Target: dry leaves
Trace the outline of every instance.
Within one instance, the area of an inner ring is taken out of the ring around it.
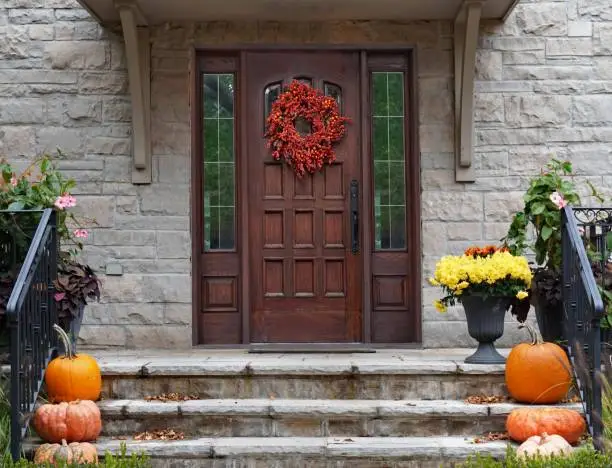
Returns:
[[[498,395],[499,396],[476,395],[472,395],[467,397],[464,401],[465,403],[474,404],[483,404],[506,403],[510,403],[514,401],[513,399],[508,396]],[[561,401],[561,403],[580,403],[581,401],[579,395],[575,395]]]
[[[482,437],[478,437],[473,440],[473,443],[477,444],[496,441],[509,440],[509,436],[507,432],[490,432]]]
[[[581,403],[581,400],[579,396],[578,395],[574,395],[570,397],[563,400],[562,399],[562,403]]]
[[[182,401],[195,400],[199,399],[198,395],[193,394],[187,395],[181,393],[175,392],[165,393],[159,395],[149,396],[145,396],[145,401],[152,401],[171,402]]]
[[[176,431],[172,429],[161,429],[163,430],[147,431],[134,435],[134,439],[139,441],[158,440],[184,440],[184,432]]]
[[[464,401],[470,404],[484,404],[499,403],[503,403],[511,401],[509,397],[505,396],[495,396],[477,395],[473,395],[467,397]]]

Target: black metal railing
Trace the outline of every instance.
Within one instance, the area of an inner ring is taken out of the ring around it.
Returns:
[[[13,459],[17,460],[21,455],[21,445],[27,431],[30,417],[35,407],[36,401],[43,382],[45,371],[49,362],[57,352],[57,337],[52,327],[57,321],[57,314],[54,297],[54,282],[57,277],[58,248],[55,211],[48,209],[37,212],[19,212],[30,219],[37,213],[40,217],[32,237],[28,236],[29,246],[23,260],[19,262],[21,267],[14,283],[6,309],[7,322],[10,336],[10,359],[11,375],[10,388],[11,420],[11,435],[10,448]],[[12,236],[14,242],[24,241],[21,237],[14,234]]]
[[[601,321],[604,314],[604,304],[596,280],[591,259],[587,253],[587,247],[591,232],[595,242],[597,230],[596,223],[589,223],[584,216],[589,214],[592,210],[584,208],[572,208],[568,206],[562,210],[562,225],[563,315],[564,336],[567,341],[568,350],[586,416],[587,424],[595,446],[599,450],[603,450],[602,397],[602,385],[600,377],[601,367]]]

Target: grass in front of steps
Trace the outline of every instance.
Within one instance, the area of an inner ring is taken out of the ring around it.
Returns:
[[[612,451],[612,385],[606,376],[602,375],[601,379],[602,381],[602,415],[604,430],[603,435],[607,445],[608,445],[607,449]]]
[[[612,467],[612,455],[608,453],[603,454],[595,451],[592,447],[586,447],[577,449],[570,456],[529,458],[525,459],[519,459],[516,454],[515,450],[509,447],[506,456],[504,460],[496,460],[489,456],[484,456],[479,454],[469,459],[464,463],[457,466],[457,468],[607,468]]]

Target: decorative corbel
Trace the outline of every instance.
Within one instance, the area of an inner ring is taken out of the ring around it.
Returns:
[[[119,12],[125,45],[132,110],[132,184],[149,184],[152,180],[151,144],[150,131],[151,119],[150,115],[151,107],[150,84],[151,80],[150,63],[150,50],[149,31],[146,20],[135,0],[115,0],[115,7]]]
[[[454,25],[454,62],[455,84],[455,178],[457,182],[475,182],[475,177],[473,151],[474,121],[474,85],[476,62],[476,55],[482,6],[482,1],[465,0],[462,5],[456,17]]]

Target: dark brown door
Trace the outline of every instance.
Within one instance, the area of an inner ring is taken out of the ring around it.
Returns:
[[[249,207],[250,278],[251,282],[250,341],[254,343],[357,342],[362,340],[362,256],[353,250],[353,214],[355,207],[350,201],[351,185],[361,186],[359,87],[359,54],[355,52],[314,52],[248,52],[246,58],[247,107],[246,120],[248,145],[247,164],[249,177],[248,196],[245,200]],[[339,102],[343,114],[352,120],[344,139],[335,147],[337,160],[319,173],[298,178],[286,163],[273,160],[263,135],[267,113],[284,86],[294,79],[305,80]],[[367,227],[362,216],[357,237]]]

